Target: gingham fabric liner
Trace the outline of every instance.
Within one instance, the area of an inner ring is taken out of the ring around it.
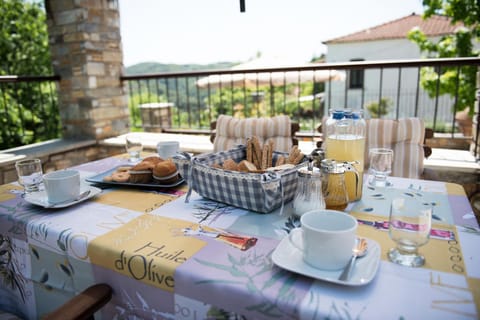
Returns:
[[[174,160],[180,173],[186,180],[189,185],[189,194],[193,188],[201,196],[238,207],[262,213],[268,213],[281,206],[294,198],[297,182],[297,170],[306,165],[306,162],[299,164],[294,168],[278,172],[268,172],[260,174],[239,172],[213,168],[212,164],[217,163],[221,164],[227,159],[231,158],[237,162],[246,158],[246,147],[242,145],[228,151],[213,153],[195,157],[190,160],[184,158],[180,156],[174,156]],[[283,153],[274,152],[273,156],[274,160],[280,155],[287,155]]]

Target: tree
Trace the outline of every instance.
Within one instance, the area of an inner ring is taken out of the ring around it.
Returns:
[[[51,58],[48,43],[48,36],[45,11],[43,7],[43,2],[20,0],[0,0],[0,75],[19,75],[23,76],[46,75],[52,74]],[[2,128],[0,138],[0,149],[3,149],[59,137],[60,132],[59,123],[59,116],[53,84],[46,82],[37,83],[29,82],[3,84],[0,88],[0,124]],[[48,123],[42,123],[42,119],[49,119]]]
[[[387,98],[381,98],[380,102],[376,101],[371,102],[367,104],[366,108],[369,112],[370,116],[373,118],[380,118],[385,115],[387,115],[392,104],[392,103],[391,99]]]
[[[419,47],[421,51],[427,53],[429,58],[438,58],[469,57],[478,56],[479,52],[474,47],[474,43],[477,42],[480,35],[480,3],[475,0],[423,0],[425,11],[423,15],[424,20],[435,15],[443,15],[451,18],[451,23],[454,24],[461,22],[464,26],[458,28],[454,34],[442,36],[436,43],[430,39],[429,40],[421,30],[415,29],[409,32],[408,39],[416,43]],[[477,68],[473,66],[461,67],[463,68],[451,67],[444,67],[439,70],[432,68],[423,68],[421,71],[421,84],[431,97],[435,96],[438,90],[438,94],[447,94],[458,97],[456,104],[453,106],[455,111],[460,111],[469,108],[469,114],[473,115],[473,107],[475,99],[476,83],[476,76]],[[440,80],[437,87],[437,78]]]

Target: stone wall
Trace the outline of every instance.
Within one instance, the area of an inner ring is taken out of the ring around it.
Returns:
[[[46,0],[47,21],[54,73],[60,75],[59,93],[59,106],[64,138],[94,139],[98,140],[118,135],[129,131],[129,121],[128,98],[126,91],[120,79],[123,69],[123,56],[121,43],[118,0]]]
[[[27,148],[21,147],[7,150],[12,156],[11,158],[3,157],[0,161],[0,185],[13,182],[17,180],[17,176],[15,168],[15,162],[22,159],[31,158],[37,158],[41,160],[44,173],[67,168],[89,162],[120,154],[125,152],[124,147],[109,146],[98,144],[94,140],[82,141],[60,140],[52,140],[46,142],[27,146]]]

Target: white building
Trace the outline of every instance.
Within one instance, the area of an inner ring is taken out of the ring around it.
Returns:
[[[380,97],[389,99],[391,103],[390,112],[386,117],[395,119],[397,106],[399,107],[399,117],[407,115],[416,115],[428,121],[433,118],[433,113],[435,101],[429,98],[422,90],[417,88],[419,73],[417,68],[400,69],[394,68],[381,71],[377,69],[350,71],[345,82],[331,82],[331,88],[326,87],[326,107],[334,107],[365,108],[371,102],[378,102]],[[351,34],[326,41],[328,51],[325,61],[329,63],[340,62],[418,59],[424,57],[416,44],[407,39],[408,32],[416,27],[420,28],[430,39],[437,40],[444,35],[453,33],[458,26],[451,24],[449,18],[442,16],[434,16],[424,21],[420,15],[413,14],[408,16]],[[441,96],[438,102],[441,111],[437,117],[442,121],[451,122],[453,99],[446,96]],[[418,100],[418,111],[414,111]]]

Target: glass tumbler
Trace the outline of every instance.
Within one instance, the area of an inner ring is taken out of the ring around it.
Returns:
[[[143,147],[142,143],[141,138],[139,135],[133,134],[128,134],[126,137],[126,150],[129,155],[129,162],[135,163],[140,161],[141,159],[141,152],[143,151]]]
[[[391,174],[392,170],[393,156],[394,154],[392,149],[386,148],[371,148],[369,151],[369,164],[370,162],[369,171],[369,176],[368,181],[369,185],[376,187],[384,187],[388,186],[387,177]]]
[[[425,264],[425,258],[418,253],[418,248],[428,243],[431,230],[431,221],[433,208],[431,204],[421,202],[413,198],[401,197],[395,197],[392,201],[389,220],[389,237],[396,243],[396,247],[389,250],[388,255],[389,260],[400,265],[412,267],[419,267]]]
[[[39,191],[39,187],[43,180],[43,173],[41,161],[40,159],[29,159],[27,160],[21,160],[16,162],[15,165],[18,177],[18,181],[24,188],[24,193],[29,193]]]

